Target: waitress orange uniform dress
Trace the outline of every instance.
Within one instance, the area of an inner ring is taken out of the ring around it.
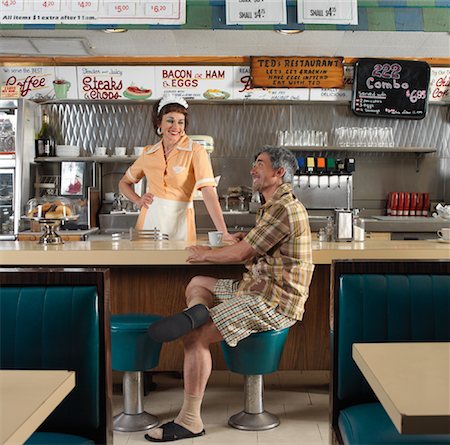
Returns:
[[[181,240],[196,241],[195,216],[193,202],[194,192],[205,186],[216,186],[208,152],[199,144],[194,142],[187,136],[183,136],[176,147],[169,154],[166,161],[161,140],[156,145],[145,147],[142,154],[129,168],[125,174],[132,183],[136,184],[145,176],[147,180],[146,192],[154,196],[152,204],[148,208],[142,207],[136,225],[136,229],[141,230],[159,229],[163,233],[169,234],[169,240]]]

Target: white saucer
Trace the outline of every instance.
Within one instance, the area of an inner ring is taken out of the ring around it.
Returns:
[[[446,240],[442,238],[438,238],[438,241],[442,243],[450,244],[450,240]]]

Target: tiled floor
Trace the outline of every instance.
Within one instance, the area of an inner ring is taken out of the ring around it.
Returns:
[[[202,407],[202,417],[205,425],[206,435],[195,439],[189,439],[179,442],[184,445],[199,445],[203,444],[214,445],[276,445],[280,444],[328,445],[328,392],[329,372],[321,372],[281,371],[265,377],[265,409],[280,417],[281,422],[280,426],[272,430],[260,432],[249,432],[237,430],[228,426],[227,422],[230,415],[237,413],[243,409],[243,380],[242,376],[224,371],[214,371],[210,379]],[[163,374],[156,374],[153,380],[158,386],[156,390],[145,397],[145,410],[158,416],[163,423],[174,418],[181,407],[183,394],[182,380]],[[114,432],[114,445],[125,445],[150,444],[144,438],[145,432],[127,433]],[[113,411],[116,415],[121,411],[122,395],[113,395]]]

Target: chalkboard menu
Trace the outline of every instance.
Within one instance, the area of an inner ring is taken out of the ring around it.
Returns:
[[[427,63],[419,61],[383,59],[360,59],[356,64],[354,81],[353,85],[352,110],[356,115],[364,116],[415,119],[423,119],[426,113],[428,89],[430,77],[430,68]]]

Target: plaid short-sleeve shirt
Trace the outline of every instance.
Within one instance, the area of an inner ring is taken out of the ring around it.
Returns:
[[[277,190],[272,198],[259,209],[256,225],[244,238],[259,254],[246,265],[247,269],[239,286],[237,294],[246,295],[257,295],[261,297],[271,306],[276,307],[277,312],[298,320],[302,319],[314,268],[312,261],[311,235],[307,212],[303,205],[294,197],[291,184],[282,184]]]

